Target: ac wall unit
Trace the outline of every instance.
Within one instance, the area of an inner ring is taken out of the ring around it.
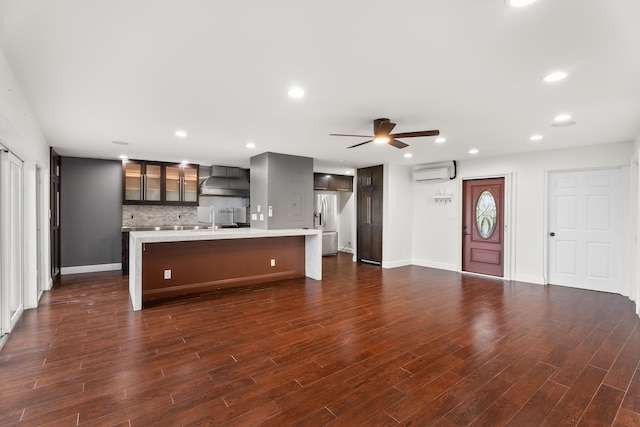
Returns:
[[[413,171],[413,177],[415,181],[443,181],[455,179],[456,175],[456,166],[455,161],[448,161],[446,162],[435,163],[416,166]]]

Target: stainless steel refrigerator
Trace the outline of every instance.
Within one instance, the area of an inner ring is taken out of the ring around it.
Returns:
[[[322,241],[322,255],[324,256],[337,254],[338,250],[338,236],[337,227],[338,205],[338,200],[337,195],[333,194],[320,193],[316,193],[314,201],[314,228],[323,230]]]

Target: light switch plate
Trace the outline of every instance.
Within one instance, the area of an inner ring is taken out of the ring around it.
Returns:
[[[257,221],[258,217],[258,215],[256,214],[251,214],[251,220],[256,221]]]
[[[270,206],[268,208],[268,217],[272,217],[273,215],[273,208],[274,207]]]
[[[264,216],[261,212],[260,217],[260,221],[264,221]]]
[[[164,279],[171,279],[171,273],[173,272],[169,269],[170,270],[164,270]]]

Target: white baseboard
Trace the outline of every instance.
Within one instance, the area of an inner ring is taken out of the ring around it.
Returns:
[[[383,261],[382,263],[382,267],[387,269],[401,267],[411,265],[411,261],[409,260],[398,260],[400,261],[395,261],[387,262]]]
[[[515,281],[525,282],[535,284],[544,285],[546,284],[545,280],[543,276],[539,276],[524,274],[516,273],[515,276]]]
[[[412,264],[414,265],[442,270],[458,272],[459,270],[457,265],[453,264],[436,262],[424,260],[417,260],[413,259]]]
[[[74,274],[89,273],[94,272],[113,271],[122,269],[122,263],[113,263],[111,264],[89,265],[82,266],[62,267],[61,270],[61,275]]]
[[[344,248],[339,251],[341,252],[347,253],[354,254],[354,252],[353,248]]]

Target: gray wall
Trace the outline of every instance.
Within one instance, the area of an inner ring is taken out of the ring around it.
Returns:
[[[62,157],[61,162],[61,267],[68,267],[120,263],[121,259],[122,191],[122,163],[118,161],[67,157]]]
[[[313,228],[313,200],[314,196],[313,183],[313,158],[294,156],[276,153],[264,153],[251,158],[251,214],[258,214],[258,220],[251,223],[253,227],[271,229],[304,228]],[[268,216],[269,206],[273,207],[273,217]],[[264,221],[260,221],[259,214],[264,214]],[[258,204],[261,208],[261,213],[257,212]]]
[[[251,204],[250,209],[251,227],[263,229],[268,229],[267,212],[263,209],[267,206],[268,200],[267,184],[268,182],[268,153],[264,153],[250,158],[250,196]],[[264,220],[260,221],[260,213],[264,213]],[[253,220],[254,214],[257,219]],[[260,207],[260,212],[257,211]]]

